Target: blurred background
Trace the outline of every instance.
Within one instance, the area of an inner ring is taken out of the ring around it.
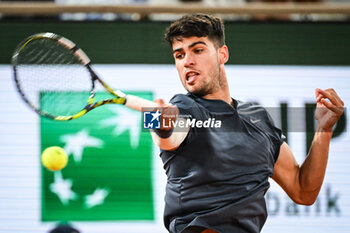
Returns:
[[[96,109],[80,119],[69,122],[55,122],[40,118],[25,105],[16,91],[12,77],[11,56],[18,43],[30,35],[41,32],[54,32],[70,39],[85,51],[92,61],[94,69],[111,86],[148,99],[162,98],[167,102],[175,94],[185,92],[178,78],[170,48],[163,41],[163,33],[168,24],[186,13],[201,12],[219,15],[225,22],[226,40],[230,53],[227,70],[232,98],[260,103],[271,111],[277,125],[281,127],[299,163],[304,160],[310,146],[315,125],[313,116],[315,88],[334,88],[343,99],[346,106],[350,101],[350,1],[344,0],[280,0],[107,0],[66,0],[44,1],[0,1],[0,233],[30,233],[49,232],[59,224],[70,224],[76,230],[54,231],[58,232],[111,233],[166,232],[162,219],[166,178],[159,155],[159,149],[153,145],[149,133],[142,129],[142,115],[120,106],[106,106]],[[350,226],[350,143],[348,131],[348,109],[336,126],[331,144],[328,168],[322,190],[315,204],[307,207],[294,204],[271,179],[271,187],[266,196],[269,217],[262,232],[277,233],[283,232],[346,233]],[[64,147],[69,155],[68,166],[59,172],[50,172],[42,167],[40,160],[41,151],[47,147],[56,145]]]

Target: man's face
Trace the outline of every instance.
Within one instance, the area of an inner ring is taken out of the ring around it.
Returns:
[[[221,83],[220,82],[220,71],[219,54],[218,50],[210,40],[206,37],[190,37],[186,38],[181,38],[181,40],[175,40],[172,45],[173,53],[177,70],[179,74],[182,83],[186,90],[198,96],[204,96],[220,90]]]

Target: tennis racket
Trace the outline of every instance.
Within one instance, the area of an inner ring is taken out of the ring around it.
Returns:
[[[53,33],[46,32],[33,35],[22,41],[17,47],[12,57],[12,62],[15,85],[22,98],[28,106],[41,116],[58,121],[65,121],[78,118],[98,107],[107,104],[122,104],[135,110],[142,111],[142,108],[150,108],[157,107],[157,103],[131,95],[127,95],[119,90],[115,90],[110,87],[96,74],[92,68],[91,62],[87,55],[78,46],[68,39]],[[111,98],[99,100],[96,99],[96,86],[97,82],[101,84],[107,92],[111,94]]]

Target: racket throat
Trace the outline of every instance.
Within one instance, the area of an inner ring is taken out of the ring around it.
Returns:
[[[98,76],[97,76],[90,66],[87,64],[86,66],[91,75],[92,80],[93,84],[96,80],[99,80]]]

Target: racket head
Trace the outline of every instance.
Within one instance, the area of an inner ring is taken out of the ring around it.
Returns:
[[[97,77],[90,67],[90,60],[86,54],[71,41],[63,37],[53,33],[46,32],[33,35],[22,41],[17,47],[12,57],[12,63],[15,85],[23,100],[36,112],[44,117],[56,120],[69,120],[77,118],[85,114],[94,100],[95,91],[94,90],[95,86],[94,81]]]

